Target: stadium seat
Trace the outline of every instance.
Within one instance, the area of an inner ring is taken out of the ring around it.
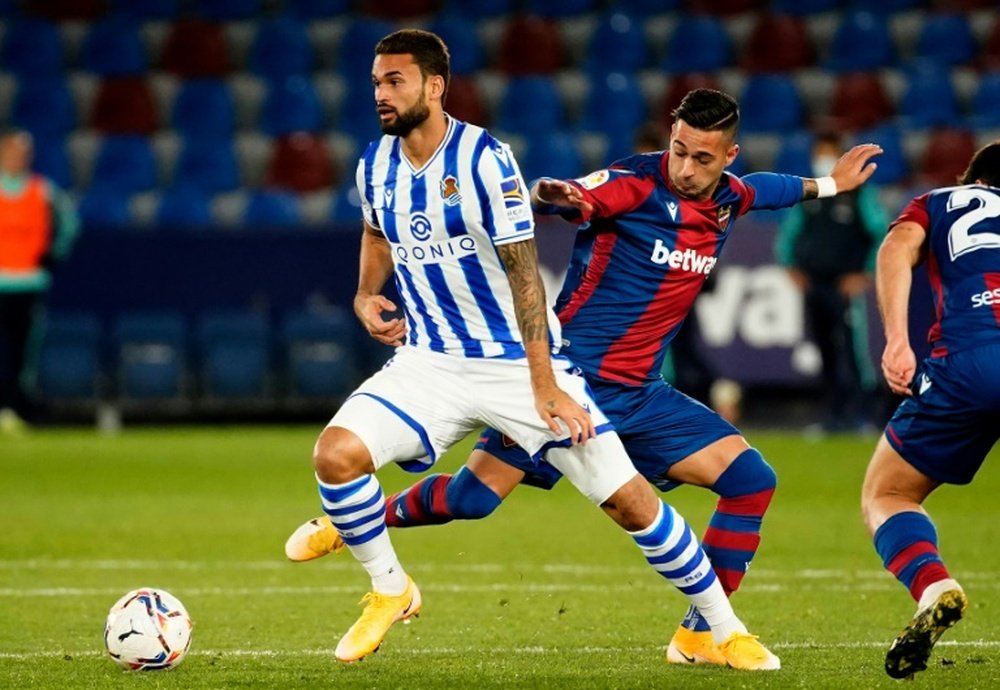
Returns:
[[[73,179],[64,141],[61,137],[47,136],[45,137],[35,137],[33,145],[34,152],[33,161],[33,169],[38,173],[47,177],[64,190],[73,186]]]
[[[122,401],[160,401],[179,400],[184,393],[187,353],[185,320],[179,311],[166,310],[161,311],[127,312],[120,315],[114,324],[112,333],[113,349],[117,366],[117,392]]]
[[[180,0],[113,0],[112,6],[114,12],[141,21],[169,20],[178,16]]]
[[[251,194],[244,213],[243,220],[246,225],[253,227],[292,227],[302,223],[301,215],[297,199],[294,194],[278,190],[256,190]]]
[[[109,136],[104,139],[98,152],[91,177],[95,185],[103,185],[131,193],[151,190],[156,185],[157,179],[155,158],[149,142],[145,137],[131,136]]]
[[[282,15],[259,25],[250,48],[248,59],[248,69],[258,76],[272,80],[281,80],[296,75],[310,76],[313,67],[314,59],[312,46],[304,25],[297,20],[287,15]]]
[[[578,16],[593,11],[598,0],[527,0],[527,12],[551,19],[559,19]]]
[[[90,115],[90,125],[99,132],[110,134],[150,135],[157,129],[159,120],[155,100],[145,75],[138,76],[120,76],[108,77],[102,80]]]
[[[347,14],[351,8],[351,0],[288,0],[286,7],[296,16],[304,20],[327,19]]]
[[[30,15],[60,22],[83,21],[91,21],[102,15],[105,10],[105,3],[101,0],[23,0],[22,5],[25,12]]]
[[[504,131],[528,136],[541,135],[560,128],[564,124],[565,116],[563,106],[555,84],[550,78],[539,76],[525,76],[511,79],[501,100],[496,126]]]
[[[188,185],[193,186],[210,195],[217,193],[232,191],[240,186],[240,171],[231,139],[211,137],[192,137],[184,140],[175,168],[173,176],[173,185]]]
[[[877,161],[878,167],[870,180],[874,183],[882,185],[903,184],[908,180],[910,173],[910,166],[902,142],[902,136],[899,128],[892,124],[884,124],[874,128],[859,132],[854,138],[854,144],[867,143],[875,143],[881,146],[883,150]]]
[[[654,15],[659,15],[680,10],[684,4],[684,0],[612,0],[609,4],[611,11],[620,11],[627,12],[636,17],[648,17]]]
[[[81,65],[84,70],[100,76],[144,75],[148,68],[148,61],[144,44],[133,21],[122,15],[113,15],[92,25],[85,37],[81,53]]]
[[[866,10],[856,10],[844,14],[835,31],[825,67],[835,72],[869,71],[891,66],[895,59],[895,52],[887,21],[883,15]]]
[[[61,400],[84,401],[96,401],[99,393],[101,366],[101,324],[95,315],[87,313],[50,313],[44,320],[42,342],[38,357],[38,388],[43,401]]]
[[[636,79],[631,73],[613,72],[598,78],[591,78],[591,85],[584,104],[584,110],[580,125],[580,130],[601,133],[609,137],[626,137],[631,140],[634,131],[648,117],[645,98]]]
[[[162,55],[162,64],[164,69],[178,76],[186,78],[209,77],[219,78],[227,75],[230,67],[229,51],[225,36],[219,24],[194,17],[180,19],[172,24],[166,39]]]
[[[335,181],[332,159],[322,136],[302,132],[298,132],[281,137],[274,141],[265,179],[267,186],[291,190],[300,193],[305,193],[319,191],[331,186]]]
[[[428,16],[438,9],[439,0],[394,0],[390,3],[383,0],[360,0],[361,9],[365,14],[382,17],[386,19],[397,20],[416,17]]]
[[[812,42],[807,33],[803,20],[796,16],[784,14],[762,14],[756,21],[743,51],[742,67],[749,72],[785,72],[800,69],[811,65],[814,59]]]
[[[907,85],[899,103],[899,114],[904,125],[910,128],[923,128],[937,126],[948,126],[954,124],[960,117],[957,95],[952,82],[949,68],[925,61],[917,61],[906,71]]]
[[[506,23],[501,36],[497,56],[496,67],[506,75],[517,76],[553,73],[565,66],[566,53],[558,26],[555,22],[541,17],[529,15],[515,15]]]
[[[477,0],[477,2],[468,2],[468,0],[445,0],[445,7],[447,11],[455,11],[473,20],[492,19],[508,15],[515,10],[515,0]]]
[[[287,315],[283,322],[281,331],[289,396],[296,399],[321,399],[342,398],[352,391],[360,373],[356,354],[356,327],[353,315],[341,308],[332,308],[319,312],[307,309],[297,310]]]
[[[189,184],[180,184],[165,190],[161,195],[155,213],[155,224],[167,229],[179,229],[202,228],[213,224],[209,197],[199,188]]]
[[[541,176],[563,179],[575,178],[585,173],[580,153],[574,137],[565,131],[558,130],[547,133],[542,133],[529,140],[524,153],[518,158],[526,183]]]
[[[848,4],[850,8],[854,8],[878,12],[887,15],[909,10],[915,10],[919,9],[926,4],[926,0],[881,0],[877,3],[870,2],[869,0],[849,0]]]
[[[84,194],[78,206],[78,212],[84,229],[89,230],[97,228],[119,228],[131,225],[130,210],[129,205],[130,195],[127,191],[104,184],[99,184],[94,186]]]
[[[665,124],[671,125],[673,121],[672,112],[679,106],[684,96],[693,89],[701,88],[720,89],[721,85],[714,75],[703,73],[693,73],[691,74],[682,74],[672,77],[658,108],[658,119]]]
[[[983,130],[1000,128],[1000,71],[986,73],[981,76],[972,100],[971,113],[967,121],[969,126],[977,130]]]
[[[957,179],[965,170],[976,149],[976,141],[972,132],[964,129],[947,128],[932,131],[921,159],[919,178],[919,184],[924,187],[933,187],[952,186],[957,184]]]
[[[448,92],[446,104],[446,111],[456,119],[485,127],[489,124],[488,111],[484,105],[474,78],[460,76],[453,76],[448,88]]]
[[[207,311],[198,317],[196,334],[200,360],[199,368],[202,392],[209,399],[251,399],[263,397],[267,390],[271,355],[268,323],[264,316],[256,312],[247,310]]]
[[[759,11],[766,4],[766,0],[688,0],[685,7],[691,12],[722,16],[729,16]]]
[[[952,12],[941,14],[930,13],[926,15],[917,40],[916,57],[930,60],[939,64],[949,66],[963,65],[971,62],[977,53],[978,47],[969,22],[965,14]]]
[[[252,19],[261,13],[263,0],[199,0],[194,7],[195,11],[202,16],[212,20],[225,22]]]
[[[797,129],[804,124],[803,105],[795,84],[791,78],[781,75],[755,75],[748,79],[740,98],[741,114],[741,130],[746,133],[782,133]]]
[[[31,132],[36,140],[55,138],[61,141],[77,126],[76,104],[64,80],[60,78],[25,78],[20,80],[11,106],[10,123]]]
[[[291,76],[270,84],[260,116],[259,128],[269,136],[277,137],[299,131],[312,132],[321,131],[323,124],[323,115],[318,97],[311,81],[304,76]],[[373,99],[368,101],[371,117],[375,119]]]
[[[55,77],[63,74],[64,64],[63,47],[57,30],[50,22],[33,19],[17,19],[6,24],[0,56],[0,62],[5,70],[9,71],[21,78]]]
[[[370,85],[370,78],[374,48],[379,40],[394,30],[394,26],[388,22],[365,18],[355,18],[348,25],[341,39],[336,63],[338,72],[352,85],[362,82]]]
[[[839,9],[842,4],[842,0],[772,0],[770,7],[771,11],[777,14],[787,14],[799,16],[805,16],[828,12]]]
[[[233,99],[228,86],[224,81],[213,79],[191,79],[183,82],[174,102],[170,120],[173,127],[183,137],[210,137],[229,138],[233,135],[235,124],[235,113]]]
[[[980,50],[976,61],[979,68],[986,71],[993,70],[1000,70],[1000,15],[994,19],[992,27],[986,37]]]
[[[783,137],[780,147],[771,168],[772,172],[809,177],[815,177],[812,167],[812,148],[814,140],[812,133],[805,131],[798,131]]]
[[[452,76],[461,75],[471,75],[484,67],[484,54],[474,24],[460,15],[454,13],[436,17],[428,29],[439,35],[448,46],[451,58],[451,68]]]
[[[362,216],[361,200],[354,179],[345,181],[336,191],[330,210],[330,221],[336,224],[342,225],[344,230],[355,231],[360,227]]]
[[[883,86],[880,75],[875,72],[859,72],[841,75],[837,78],[830,106],[831,127],[839,129],[853,130],[873,127],[877,124],[894,116],[894,109]]]
[[[585,66],[592,79],[608,72],[633,71],[640,70],[649,64],[649,51],[644,31],[641,23],[625,12],[618,11],[603,16],[589,40],[586,52]]]
[[[668,72],[675,75],[706,72],[714,72],[729,66],[732,61],[732,51],[731,42],[723,23],[715,17],[704,15],[683,15],[677,23],[668,42],[663,68]]]

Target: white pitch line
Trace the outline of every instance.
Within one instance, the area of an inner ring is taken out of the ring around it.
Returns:
[[[573,654],[628,654],[661,652],[663,647],[659,645],[620,647],[585,646],[581,647],[550,647],[534,645],[503,648],[490,648],[490,654],[511,655]],[[214,649],[202,650],[195,648],[188,653],[192,657],[235,657],[266,658],[334,656],[334,649],[275,650],[271,649]],[[791,649],[809,651],[824,651],[846,649],[884,649],[888,641],[869,641],[862,642],[826,643],[804,642],[779,642],[768,645],[773,649]],[[32,652],[0,652],[0,659],[19,660],[23,661],[43,658],[80,657],[105,657],[104,651],[89,649],[80,651],[61,650]],[[393,654],[420,656],[482,654],[484,649],[477,647],[450,647],[406,648],[394,647]],[[981,640],[963,641],[946,640],[937,643],[936,647],[987,649],[1000,648],[1000,640]]]

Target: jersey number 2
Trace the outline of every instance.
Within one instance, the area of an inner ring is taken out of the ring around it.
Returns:
[[[974,226],[984,220],[1000,216],[1000,198],[995,194],[974,188],[957,189],[948,196],[947,211],[951,211],[969,206],[973,200],[980,200],[981,206],[959,217],[952,225],[949,231],[949,249],[952,262],[964,254],[980,249],[989,248],[1000,248],[1000,234],[989,232],[969,233]]]

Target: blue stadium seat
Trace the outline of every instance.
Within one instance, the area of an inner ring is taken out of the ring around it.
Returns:
[[[294,15],[304,20],[325,19],[347,14],[351,9],[351,0],[289,0],[285,5]]]
[[[970,23],[965,14],[957,13],[927,14],[922,25],[917,42],[916,57],[930,60],[946,66],[954,66],[970,63],[976,55],[978,48]]]
[[[508,81],[507,88],[501,100],[496,127],[502,130],[528,136],[542,135],[563,126],[565,118],[563,105],[559,93],[553,80],[543,76],[514,77]]]
[[[586,53],[585,66],[592,79],[605,72],[635,71],[646,67],[649,61],[649,53],[645,35],[641,23],[625,12],[614,12],[603,17],[589,40]]]
[[[351,85],[361,81],[370,83],[370,77],[375,44],[382,38],[393,31],[395,27],[388,22],[365,18],[356,18],[348,26],[341,38],[337,62],[337,70]]]
[[[252,193],[244,212],[244,223],[249,226],[256,227],[289,227],[301,224],[302,220],[297,198],[294,194],[277,190],[258,190]]]
[[[520,156],[519,162],[526,182],[542,176],[564,179],[575,178],[585,173],[580,153],[574,137],[565,131],[558,130],[538,135],[529,141],[524,154]]]
[[[20,80],[13,102],[11,112],[11,123],[32,133],[35,139],[56,138],[61,140],[77,126],[78,120],[75,102],[64,80],[60,78],[25,78]]]
[[[884,185],[899,184],[904,183],[910,177],[910,165],[902,143],[902,135],[899,128],[894,125],[884,125],[860,132],[854,137],[854,143],[876,143],[882,147],[883,152],[877,159],[878,166],[871,179],[873,183]]]
[[[62,138],[46,136],[34,139],[33,169],[38,173],[47,177],[64,190],[73,186],[73,177],[65,145]]]
[[[430,25],[429,30],[441,36],[448,47],[451,57],[451,70],[453,75],[466,75],[474,73],[484,67],[484,54],[474,24],[457,13],[438,16]]]
[[[181,184],[172,187],[162,193],[156,210],[155,219],[156,224],[168,228],[178,228],[182,229],[206,227],[213,223],[209,196],[201,189],[190,184]]]
[[[357,230],[360,226],[362,215],[360,196],[353,179],[348,180],[337,189],[330,207],[330,220],[334,223],[344,226],[344,229],[352,231]]]
[[[101,325],[97,317],[89,313],[50,313],[44,320],[43,338],[38,360],[38,388],[43,400],[96,401],[99,393],[101,366]]]
[[[754,75],[748,79],[740,98],[741,110],[741,130],[747,133],[780,133],[798,129],[803,123],[803,104],[794,81],[787,75]]]
[[[199,367],[202,391],[208,399],[248,400],[261,398],[267,393],[271,354],[268,322],[262,315],[254,311],[225,310],[205,312],[199,316],[196,333],[200,358]]]
[[[118,76],[143,74],[149,69],[145,46],[134,22],[122,15],[113,15],[92,25],[85,38],[81,54],[81,63],[84,70],[103,76]]]
[[[92,175],[93,184],[111,187],[131,193],[151,190],[157,184],[157,175],[155,158],[148,139],[140,136],[107,136],[104,140],[97,154]]]
[[[183,137],[211,137],[230,138],[234,133],[235,113],[233,99],[228,86],[224,81],[213,79],[191,79],[183,82],[174,102],[170,120],[172,125]]]
[[[530,13],[554,19],[577,16],[590,12],[595,9],[596,0],[528,0],[526,10]]]
[[[666,55],[663,66],[666,71],[674,74],[696,72],[713,72],[729,66],[732,61],[732,46],[724,25],[718,18],[705,15],[684,15],[677,23],[668,42]]]
[[[868,71],[890,66],[895,62],[895,52],[886,17],[866,9],[853,11],[844,15],[834,34],[825,66],[835,72]]]
[[[192,8],[197,14],[208,19],[225,22],[239,20],[252,19],[260,14],[262,9],[262,0],[198,0]]]
[[[184,140],[173,176],[173,184],[178,185],[191,185],[209,194],[231,191],[240,186],[240,172],[232,142],[229,138],[193,137]]]
[[[298,131],[317,132],[323,128],[323,115],[319,100],[313,85],[308,78],[296,75],[274,82],[270,84],[260,116],[259,126],[264,133],[276,137]],[[370,99],[371,112],[374,120],[374,102]]]
[[[22,78],[29,77],[53,77],[63,74],[64,66],[63,46],[55,26],[50,22],[32,19],[19,19],[6,24],[6,29],[3,35],[3,44],[0,50],[0,66]]]
[[[120,397],[125,401],[178,400],[184,395],[187,354],[185,318],[177,311],[128,312],[121,314],[115,322],[112,335],[113,347],[117,364],[117,390]]]
[[[970,127],[977,130],[1000,128],[1000,71],[982,74],[972,100],[971,111],[968,121]]]
[[[584,104],[584,110],[580,125],[581,130],[602,133],[610,137],[622,136],[631,139],[636,128],[647,119],[647,110],[645,98],[633,73],[613,72],[600,77],[591,78],[591,86]]]
[[[319,312],[307,309],[297,310],[287,315],[283,322],[281,335],[286,367],[288,393],[293,399],[327,399],[344,397],[352,390],[360,374],[356,353],[356,329],[354,317],[344,309],[335,308]]]
[[[347,91],[341,102],[335,127],[341,132],[350,136],[364,147],[369,142],[382,136],[376,112],[371,82],[359,81],[349,86]]]
[[[79,204],[78,210],[83,227],[88,230],[95,228],[119,228],[131,225],[129,202],[129,193],[121,189],[102,184],[98,184],[86,192]]]
[[[900,100],[898,109],[902,124],[910,128],[922,128],[954,124],[960,117],[957,95],[951,80],[950,69],[928,61],[915,61],[906,71],[907,85]]]
[[[119,14],[142,21],[169,20],[175,18],[179,11],[179,0],[113,0],[112,6],[114,11]]]
[[[514,0],[477,0],[477,2],[468,2],[468,0],[447,0],[445,6],[448,11],[456,11],[474,20],[496,18],[511,14],[516,9]]]
[[[314,59],[312,46],[304,25],[290,15],[283,15],[260,24],[252,42],[248,58],[248,67],[251,72],[261,77],[272,80],[280,80],[295,75],[308,76],[312,71]]]
[[[815,177],[812,168],[812,149],[815,137],[808,131],[798,131],[782,138],[782,142],[772,167],[772,172],[809,177]]]

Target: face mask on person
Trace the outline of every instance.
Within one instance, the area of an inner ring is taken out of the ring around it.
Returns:
[[[838,160],[838,156],[828,155],[820,155],[813,158],[812,163],[812,169],[815,177],[823,177],[829,175],[834,167]]]

